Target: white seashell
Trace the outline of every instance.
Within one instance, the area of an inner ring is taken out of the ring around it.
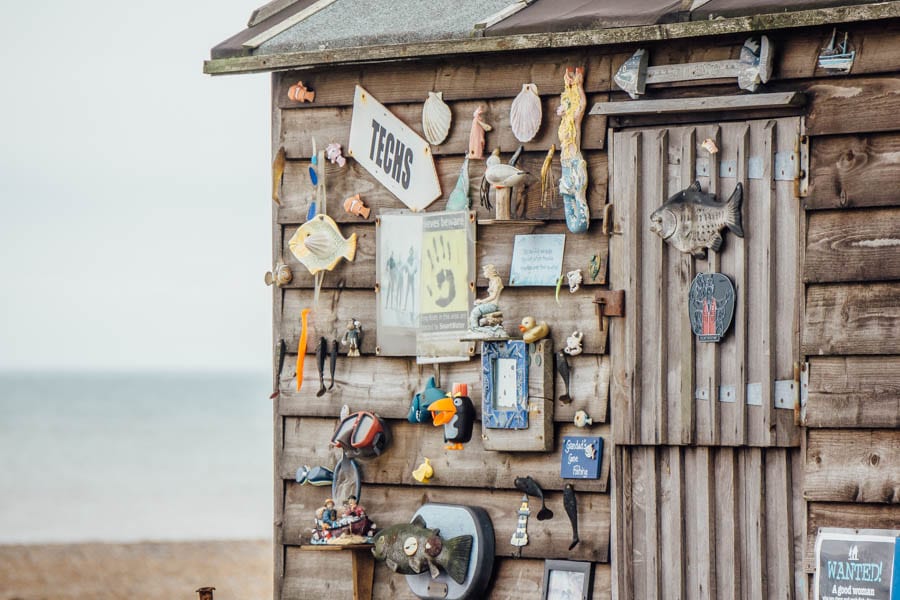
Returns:
[[[450,107],[442,100],[442,92],[429,92],[429,96],[423,105],[422,118],[423,131],[428,142],[433,145],[439,145],[445,140],[449,132],[452,117]]]
[[[513,101],[510,110],[510,123],[514,136],[521,142],[527,142],[533,139],[540,128],[542,117],[542,109],[541,102],[536,85],[532,83],[523,84],[522,90]]]

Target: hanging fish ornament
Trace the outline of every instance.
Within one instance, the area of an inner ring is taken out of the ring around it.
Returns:
[[[534,138],[540,128],[542,117],[542,108],[537,86],[533,83],[524,84],[521,91],[513,101],[510,110],[510,125],[515,138],[521,142],[529,142]]]
[[[443,101],[442,92],[428,92],[429,96],[424,103],[422,113],[422,119],[423,131],[428,142],[433,145],[439,145],[444,142],[449,132],[452,116],[449,106]]]
[[[650,230],[681,252],[699,256],[705,254],[707,248],[719,252],[723,241],[721,230],[726,228],[739,237],[744,237],[741,212],[742,198],[742,185],[739,181],[727,202],[717,202],[714,194],[702,192],[699,181],[695,181],[691,186],[673,195],[650,216],[651,224]]]
[[[571,551],[580,541],[578,532],[577,501],[573,484],[567,483],[564,488],[563,495],[563,499],[564,507],[571,524],[573,537],[572,541],[568,549]]]
[[[319,214],[302,225],[292,237],[289,242],[289,248],[296,258],[314,275],[322,271],[332,271],[342,257],[351,262],[355,256],[357,237],[355,232],[348,238],[343,237],[333,219],[324,214]]]

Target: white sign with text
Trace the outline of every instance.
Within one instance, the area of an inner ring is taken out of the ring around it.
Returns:
[[[401,121],[360,86],[356,86],[351,125],[348,153],[409,208],[414,211],[422,211],[441,195],[440,185],[429,144],[413,130]]]

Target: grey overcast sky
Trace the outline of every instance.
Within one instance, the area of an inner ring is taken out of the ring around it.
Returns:
[[[262,371],[268,368],[271,346],[271,292],[262,281],[270,264],[269,125],[269,75],[210,77],[202,74],[202,64],[212,46],[241,29],[260,0],[157,0],[153,2],[106,0],[7,2],[0,25],[4,54],[0,105],[0,369],[81,370],[220,369]]]

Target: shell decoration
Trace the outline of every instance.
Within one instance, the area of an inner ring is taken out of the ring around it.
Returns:
[[[539,131],[542,119],[542,107],[536,84],[531,83],[523,84],[522,90],[513,101],[510,110],[510,125],[515,138],[523,143],[531,141]]]
[[[449,133],[452,117],[451,111],[448,105],[442,100],[442,92],[429,92],[429,96],[423,105],[422,116],[422,120],[423,130],[426,138],[431,145],[438,145],[443,143]]]

